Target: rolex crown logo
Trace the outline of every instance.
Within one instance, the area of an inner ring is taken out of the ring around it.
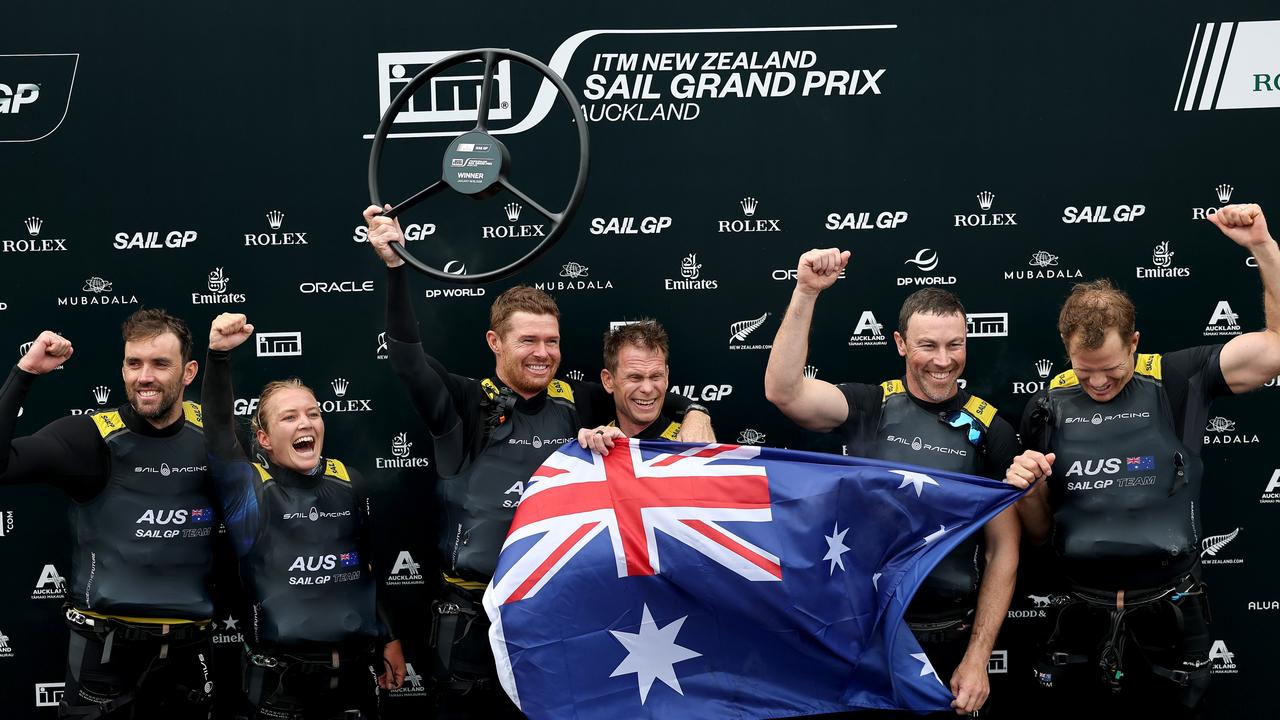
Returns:
[[[1053,363],[1047,359],[1041,359],[1035,363],[1036,370],[1040,378],[1044,379],[1049,377],[1053,367]]]
[[[337,398],[343,398],[347,392],[350,383],[344,378],[336,378],[331,381],[331,386]]]
[[[401,432],[394,437],[392,445],[392,453],[394,458],[402,459],[408,456],[413,443],[407,441],[407,433]]]
[[[504,206],[505,213],[508,220],[513,223],[518,220],[523,208],[522,204],[511,202]]]
[[[281,211],[275,210],[271,210],[266,215],[270,228],[274,230],[278,230],[282,226],[284,215]]]
[[[1215,189],[1218,199],[1221,204],[1225,204],[1229,202],[1234,188],[1230,185],[1226,184],[1220,184]]]
[[[982,191],[976,195],[981,210],[989,210],[992,206],[994,199],[994,194],[988,191]]]
[[[31,342],[24,343],[20,345],[18,353],[20,358],[25,356],[30,350],[34,345],[34,341],[29,341]]]
[[[38,235],[42,226],[43,222],[41,218],[32,216],[26,219],[24,223],[29,234],[34,237]]]
[[[581,370],[573,369],[575,370],[570,370],[565,373],[568,378],[579,382],[583,381],[585,376]]]
[[[98,405],[102,406],[107,403],[110,393],[110,388],[100,385],[92,389],[93,395]]]
[[[740,202],[741,208],[745,217],[750,218],[754,215],[758,205],[757,199],[753,197],[744,197]]]
[[[811,379],[817,378],[818,370],[815,366],[809,365],[805,365],[803,372],[804,377]]]

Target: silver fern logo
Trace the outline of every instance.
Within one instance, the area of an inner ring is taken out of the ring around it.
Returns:
[[[1241,531],[1239,527],[1226,534],[1206,536],[1201,542],[1201,562],[1206,565],[1217,564],[1243,564],[1244,558],[1220,557],[1220,553],[1231,543],[1235,540]]]
[[[767,312],[758,318],[736,322],[731,325],[731,333],[730,342],[744,342],[748,336],[764,324],[767,318],[768,314]]]

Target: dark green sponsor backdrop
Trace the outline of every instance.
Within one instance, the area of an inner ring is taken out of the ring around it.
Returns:
[[[1022,4],[962,5],[797,3],[556,6],[242,4],[198,9],[155,3],[67,7],[30,3],[3,8],[0,111],[0,349],[16,361],[20,346],[46,327],[66,334],[78,350],[67,368],[37,382],[18,427],[28,434],[60,415],[95,411],[121,403],[119,321],[139,305],[162,306],[188,319],[200,341],[217,312],[243,310],[266,336],[237,354],[237,412],[245,413],[263,381],[296,373],[313,386],[327,410],[328,450],[372,479],[381,573],[413,668],[426,672],[425,579],[431,577],[430,444],[382,357],[383,275],[360,230],[370,134],[395,87],[447,51],[497,45],[532,54],[562,71],[590,119],[593,167],[587,196],[568,235],[546,256],[509,281],[472,289],[415,279],[415,304],[427,346],[451,369],[477,375],[493,368],[482,337],[490,299],[513,282],[538,283],[555,294],[563,311],[564,372],[598,375],[600,334],[614,321],[656,315],[673,334],[672,384],[710,406],[722,440],[839,451],[839,440],[800,433],[763,399],[767,349],[789,298],[796,257],[810,247],[838,246],[854,252],[846,277],[823,297],[814,325],[809,362],[820,379],[881,381],[901,371],[891,337],[900,300],[926,282],[956,290],[973,314],[968,385],[1015,423],[1029,393],[1067,365],[1053,327],[1058,304],[1073,280],[1110,275],[1136,298],[1144,352],[1209,343],[1263,325],[1260,283],[1245,254],[1201,218],[1225,202],[1258,202],[1280,218],[1274,178],[1280,155],[1273,141],[1280,91],[1241,89],[1235,78],[1280,72],[1273,60],[1246,67],[1280,41],[1272,25],[1244,24],[1276,17],[1264,4],[1220,3],[1208,15],[1193,2],[1147,11],[1102,5],[1047,12]],[[1203,514],[1208,580],[1213,587],[1215,704],[1225,717],[1261,717],[1279,621],[1280,584],[1268,572],[1276,513],[1274,384],[1249,396],[1222,400],[1210,415]],[[62,671],[65,636],[51,572],[70,571],[65,499],[47,488],[0,491],[0,690],[5,718],[47,717]],[[486,201],[441,197],[404,217],[412,250],[450,271],[490,269],[531,247],[544,220],[502,194]],[[534,76],[516,68],[502,76],[492,116],[512,154],[515,183],[553,209],[567,199],[577,155],[566,107],[540,105]],[[471,127],[476,81],[461,76],[419,96],[387,145],[383,193],[396,201],[439,177],[443,135]],[[1035,707],[1029,667],[1032,643],[1048,631],[1035,597],[1050,592],[1030,553],[991,669],[1007,706]],[[249,625],[234,598],[234,572],[222,574],[219,634],[222,688],[232,687],[237,633]],[[412,684],[388,703],[391,716],[421,717],[426,703]],[[1258,109],[1195,109],[1215,98],[1244,97]]]

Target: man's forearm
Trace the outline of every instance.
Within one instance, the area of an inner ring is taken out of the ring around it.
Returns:
[[[993,555],[984,573],[980,588],[973,630],[966,653],[966,659],[975,663],[981,660],[984,665],[989,657],[1008,609],[1015,586],[1017,565],[1016,555],[1010,560],[1007,550],[999,549]]]
[[[1264,301],[1266,330],[1275,333],[1280,333],[1280,247],[1273,238],[1268,242],[1253,248],[1253,255],[1257,261],[1258,267],[1264,290]]]
[[[765,386],[766,398],[772,403],[781,407],[795,400],[800,394],[803,381],[803,367],[807,357],[808,339],[817,298],[817,294],[796,288],[775,338],[770,353],[765,376]]]

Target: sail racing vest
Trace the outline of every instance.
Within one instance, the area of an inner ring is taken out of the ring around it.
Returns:
[[[446,573],[466,580],[488,582],[495,570],[497,557],[507,534],[522,492],[533,473],[549,455],[565,444],[574,441],[580,424],[570,385],[555,379],[549,385],[540,405],[532,412],[507,410],[486,426],[486,432],[477,439],[477,448],[470,460],[457,474],[440,478],[437,485],[438,502],[444,513],[438,547]],[[496,402],[502,393],[494,379],[483,379],[480,385],[490,404]]]
[[[980,475],[984,464],[979,449],[968,441],[968,426],[958,428],[948,425],[935,413],[922,408],[911,398],[901,380],[891,380],[880,384],[883,392],[880,419],[875,438],[869,447],[869,455],[878,459],[973,475]],[[980,529],[969,536],[938,563],[920,586],[906,613],[907,620],[920,622],[962,617],[976,607],[984,548],[983,534]],[[985,436],[996,416],[996,408],[980,398],[971,395],[963,407],[981,426]]]
[[[1056,455],[1049,484],[1050,504],[1054,514],[1053,545],[1068,578],[1078,586],[1109,591],[1166,587],[1192,572],[1197,562],[1201,520],[1198,507],[1203,466],[1200,457],[1190,451],[1177,434],[1169,400],[1162,383],[1160,354],[1138,354],[1134,376],[1114,399],[1101,404],[1089,398],[1072,370],[1055,377],[1046,392],[1048,432],[1042,445]]]
[[[217,526],[210,491],[200,405],[183,402],[183,426],[173,436],[153,437],[131,431],[124,423],[120,410],[96,413],[91,417],[110,454],[110,474],[104,490],[87,503],[73,503],[69,513],[76,540],[68,602],[80,610],[132,618],[204,620],[212,616],[213,606],[207,581],[211,571],[213,536]]]
[[[259,481],[263,483],[261,499],[264,518],[257,540],[241,561],[242,575],[254,600],[254,642],[279,647],[318,645],[366,645],[381,635],[376,606],[376,583],[369,569],[370,558],[364,557],[360,545],[360,527],[364,510],[343,462],[328,457],[319,477],[305,477],[284,468],[268,468],[253,462]]]

